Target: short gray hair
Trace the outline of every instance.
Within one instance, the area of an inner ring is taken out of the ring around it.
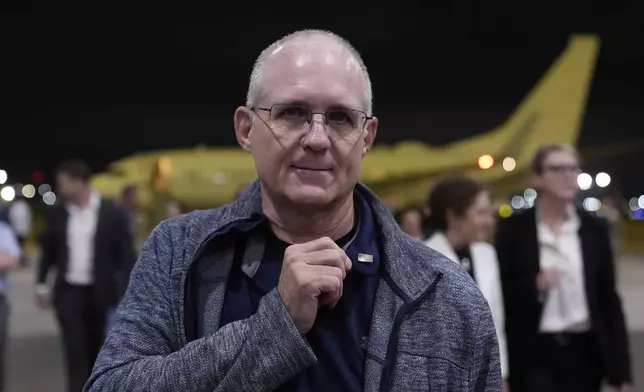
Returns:
[[[365,110],[369,116],[372,114],[372,90],[370,78],[366,67],[358,51],[345,39],[329,31],[313,29],[307,29],[294,32],[279,39],[264,49],[256,60],[250,77],[246,103],[247,108],[253,108],[258,102],[264,92],[262,77],[266,61],[275,50],[287,43],[296,39],[317,36],[323,36],[337,43],[349,51],[353,57],[357,60],[365,79],[365,93],[364,91]]]

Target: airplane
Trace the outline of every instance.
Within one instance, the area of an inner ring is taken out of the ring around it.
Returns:
[[[600,41],[596,35],[571,35],[567,46],[504,124],[479,136],[457,141],[445,146],[437,147],[418,142],[403,142],[393,146],[376,146],[365,157],[360,180],[373,190],[394,209],[406,206],[424,204],[432,185],[440,175],[450,172],[459,172],[487,181],[496,197],[504,197],[520,188],[528,186],[530,161],[538,148],[545,143],[564,143],[576,146],[599,51]],[[252,156],[238,148],[214,148],[201,146],[196,148],[146,152],[127,157],[111,164],[106,172],[97,174],[92,180],[93,186],[108,197],[118,198],[122,188],[129,184],[138,188],[142,204],[151,204],[160,193],[164,198],[177,200],[191,209],[210,208],[232,202],[241,188],[255,180],[257,176]],[[488,159],[487,165],[485,170],[479,166],[479,159]]]

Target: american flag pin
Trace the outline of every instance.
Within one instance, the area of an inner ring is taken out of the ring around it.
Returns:
[[[373,255],[369,254],[358,253],[358,257],[357,257],[359,262],[368,263],[372,263],[373,261]]]

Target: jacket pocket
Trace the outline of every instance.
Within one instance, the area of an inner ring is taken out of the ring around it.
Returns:
[[[468,374],[467,370],[451,361],[440,358],[420,356],[404,353],[399,353],[394,370],[393,381],[391,387],[392,392],[464,392],[468,390]]]
[[[469,382],[468,383],[469,372],[464,368],[453,362],[446,359],[432,357],[427,359],[428,378],[429,390],[433,392],[456,392],[467,391]]]
[[[422,356],[414,355],[403,353],[398,353],[393,371],[393,379],[391,385],[391,392],[423,392],[430,391],[429,367],[429,358]]]

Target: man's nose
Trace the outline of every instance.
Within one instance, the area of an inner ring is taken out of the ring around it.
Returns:
[[[317,113],[312,115],[311,121],[309,125],[309,129],[302,142],[302,146],[318,151],[324,150],[330,148],[330,139],[326,128],[324,115]]]

